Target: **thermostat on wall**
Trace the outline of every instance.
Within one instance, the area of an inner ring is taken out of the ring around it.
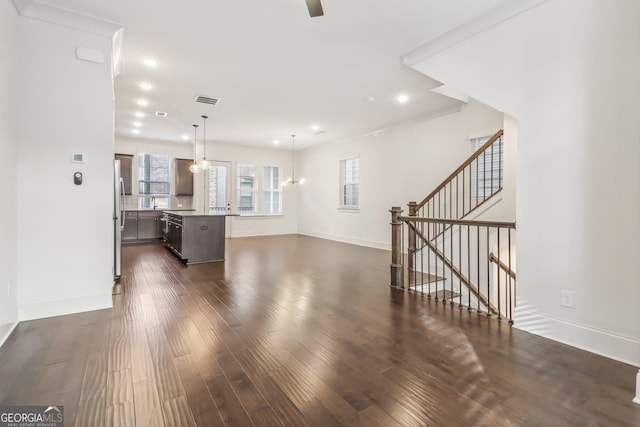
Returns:
[[[82,153],[74,153],[73,152],[71,161],[74,163],[84,163],[85,161],[85,155]]]

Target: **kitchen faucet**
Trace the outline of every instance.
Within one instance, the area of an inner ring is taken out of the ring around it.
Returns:
[[[153,207],[154,211],[157,207],[156,202],[156,199],[154,195],[153,197],[152,195],[151,200]]]

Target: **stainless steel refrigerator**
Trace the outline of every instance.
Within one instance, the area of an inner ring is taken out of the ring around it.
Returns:
[[[125,203],[124,198],[125,194],[124,187],[124,182],[121,176],[120,160],[114,160],[114,208],[113,213],[114,235],[114,280],[118,280],[121,275],[121,257],[122,235],[125,219]]]

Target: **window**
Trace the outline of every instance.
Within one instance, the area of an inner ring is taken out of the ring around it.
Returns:
[[[170,183],[170,157],[167,155],[160,155],[139,153],[137,158],[138,172],[138,184],[139,208],[169,208]]]
[[[257,212],[257,205],[256,201],[257,187],[255,165],[237,164],[237,212],[240,214]]]
[[[263,210],[265,214],[282,214],[282,205],[281,207],[282,195],[280,185],[281,181],[280,168],[276,166],[264,166],[263,193]]]
[[[497,140],[480,155],[471,165],[471,193],[472,197],[484,198],[490,196],[503,187],[503,176],[504,158],[502,137]],[[471,139],[472,148],[474,153],[490,139],[490,135],[485,137]]]
[[[357,209],[359,206],[359,158],[356,157],[340,161],[340,208],[353,209]]]

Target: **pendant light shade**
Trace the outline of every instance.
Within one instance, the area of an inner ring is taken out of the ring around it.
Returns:
[[[201,169],[207,171],[210,167],[210,162],[207,160],[206,155],[206,119],[209,117],[205,115],[202,115],[203,121],[203,158],[199,163],[200,170]]]
[[[198,126],[197,124],[193,124],[194,132],[194,147],[193,164],[190,165],[189,170],[193,173],[198,173],[200,170],[200,168],[196,162],[196,148],[197,134],[196,136]]]
[[[289,185],[289,184],[293,185],[297,184],[301,185],[304,184],[305,180],[304,178],[297,180],[295,178],[295,151],[294,147],[296,134],[291,134],[292,142],[291,152],[292,158],[292,176],[283,183],[283,185]]]

